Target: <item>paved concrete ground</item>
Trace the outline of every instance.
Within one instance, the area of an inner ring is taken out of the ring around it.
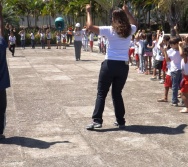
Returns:
[[[106,100],[106,105],[104,113],[104,123],[102,129],[94,131],[86,131],[85,126],[90,123],[96,96],[98,75],[101,63],[105,56],[97,53],[82,52],[81,61],[75,61],[73,47],[69,47],[65,50],[52,48],[43,50],[39,47],[35,49],[27,48],[23,50],[19,48],[16,49],[15,57],[11,57],[9,50],[7,56],[9,67],[12,87],[7,90],[8,96],[7,121],[7,125],[5,133],[7,139],[0,142],[0,166],[3,167],[184,167],[188,166],[188,114],[179,113],[180,107],[173,107],[166,103],[157,103],[156,99],[162,97],[163,93],[163,86],[156,81],[150,81],[148,76],[136,73],[135,66],[131,66],[128,80],[124,89],[123,94],[126,110],[126,130],[120,130],[112,125],[115,119],[110,91]],[[169,96],[171,98],[171,91]]]

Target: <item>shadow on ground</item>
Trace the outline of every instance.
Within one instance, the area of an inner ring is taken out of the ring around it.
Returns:
[[[94,129],[94,131],[101,132],[118,131],[124,131],[136,133],[145,134],[160,134],[171,135],[175,135],[185,133],[184,130],[186,126],[187,128],[187,124],[182,124],[180,125],[175,128],[164,126],[154,126],[138,125],[134,125],[126,126],[125,129],[120,129],[117,127],[118,128],[102,129]]]
[[[55,144],[60,143],[71,143],[68,141],[62,141],[48,142],[36,139],[24,137],[20,137],[16,136],[14,137],[6,138],[2,140],[0,140],[0,144],[10,144],[19,145],[23,147],[36,148],[42,149],[46,149]]]

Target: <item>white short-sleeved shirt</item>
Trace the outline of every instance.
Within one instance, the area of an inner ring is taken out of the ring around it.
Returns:
[[[159,61],[163,61],[164,59],[164,57],[160,49],[158,47],[156,51],[156,55],[155,59]]]
[[[90,41],[93,41],[94,39],[94,33],[90,33],[89,38]]]
[[[47,39],[51,39],[51,33],[49,33],[51,32],[47,33],[47,37],[46,35]]]
[[[82,31],[74,31],[74,40],[77,41],[82,41],[83,33],[84,35],[85,30],[80,30]]]
[[[30,36],[33,41],[35,38],[34,34],[32,33],[31,32]]]
[[[138,43],[139,47],[138,52],[138,54],[141,54],[139,55],[143,54],[143,49],[144,41],[143,40],[139,40]]]
[[[167,69],[168,69],[166,73],[167,75],[171,76],[170,66],[170,62],[168,60],[167,65]]]
[[[135,42],[136,41],[132,40],[130,42],[130,48],[133,48],[134,50],[135,46]]]
[[[184,59],[182,59],[181,62],[181,66],[182,72],[184,75],[188,75],[188,62],[186,63],[185,64]]]
[[[9,39],[10,45],[14,45],[16,41],[16,37],[15,36],[11,37],[13,36],[9,36]]]
[[[139,41],[135,41],[135,54],[139,54]]]
[[[133,34],[135,33],[137,28],[136,27],[135,25],[131,25],[131,30],[132,28],[131,34],[126,38],[119,37],[119,35],[113,30],[112,26],[100,26],[99,29],[99,34],[100,36],[104,36],[106,37],[108,41],[107,50],[106,54],[105,59],[112,60],[128,61],[129,59],[128,53],[131,39]]]
[[[181,57],[179,51],[176,50],[171,48],[171,50],[170,48],[167,52],[168,56],[169,57],[171,61],[170,70],[172,72],[176,71],[181,70],[181,62],[182,58]]]
[[[21,36],[21,40],[25,40],[25,33],[21,33],[20,36]]]
[[[152,42],[154,46],[152,50],[154,56],[156,56],[157,52],[157,41],[155,40]]]

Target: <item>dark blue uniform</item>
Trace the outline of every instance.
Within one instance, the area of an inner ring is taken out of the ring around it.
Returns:
[[[8,68],[6,58],[6,53],[7,43],[1,36],[0,39],[0,134],[3,134],[5,126],[5,115],[7,103],[6,92],[6,88],[10,87],[10,81]]]

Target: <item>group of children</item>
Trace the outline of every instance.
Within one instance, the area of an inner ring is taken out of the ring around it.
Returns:
[[[130,43],[129,56],[129,62],[132,66],[132,59],[134,56],[136,63],[136,69],[139,71],[137,72],[146,75],[150,74],[154,75],[150,78],[153,81],[159,79],[160,83],[164,83],[164,87],[165,89],[163,98],[156,100],[159,102],[168,102],[168,94],[170,87],[172,90],[172,101],[171,106],[186,106],[179,111],[182,113],[188,113],[188,54],[188,36],[182,38],[178,33],[176,25],[174,29],[176,32],[176,36],[165,35],[164,32],[159,31],[152,33],[147,33],[139,30],[136,34],[132,39]],[[184,103],[183,104],[178,100],[179,92],[180,90],[181,97]]]

